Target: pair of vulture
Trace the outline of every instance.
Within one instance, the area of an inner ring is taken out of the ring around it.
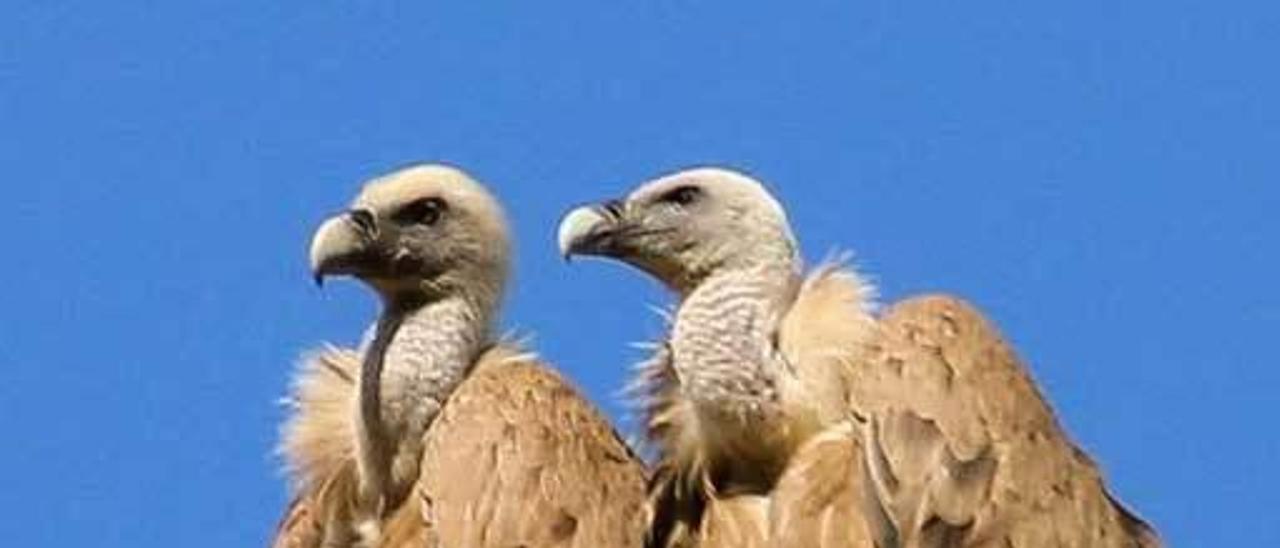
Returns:
[[[370,181],[346,212],[321,224],[309,254],[317,281],[340,274],[360,279],[382,299],[382,313],[358,350],[325,347],[302,361],[281,441],[295,496],[273,540],[276,547],[816,547],[1158,547],[1154,531],[1110,496],[1097,466],[1067,438],[1028,372],[994,328],[972,307],[953,297],[925,295],[873,312],[874,288],[839,260],[805,272],[784,209],[759,182],[729,169],[706,168],[683,171],[645,183],[626,197],[572,210],[562,221],[558,237],[562,254],[606,257],[625,262],[662,282],[678,299],[666,340],[654,345],[631,387],[642,408],[645,440],[655,456],[647,463],[629,448],[602,415],[561,374],[493,331],[509,270],[511,236],[500,204],[485,188],[456,168],[423,164]]]

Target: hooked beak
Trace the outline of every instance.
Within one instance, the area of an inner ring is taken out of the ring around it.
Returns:
[[[571,211],[563,217],[558,230],[558,239],[559,251],[566,261],[575,255],[599,255],[608,256],[617,254],[618,236],[624,224],[624,206],[620,200],[611,200],[603,203],[581,206]]]
[[[373,244],[377,237],[376,219],[372,213],[363,209],[355,209],[328,219],[317,229],[312,239],[309,256],[311,270],[316,286],[322,286],[324,277],[334,275],[355,274],[371,259]]]

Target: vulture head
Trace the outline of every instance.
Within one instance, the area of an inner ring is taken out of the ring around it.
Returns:
[[[344,275],[359,279],[375,289],[389,303],[432,300],[462,292],[483,291],[487,301],[496,298],[501,291],[508,271],[509,236],[504,214],[495,197],[461,170],[439,165],[417,165],[372,180],[365,185],[348,210],[324,221],[314,234],[310,249],[310,266],[318,284],[327,276]]]
[[[721,270],[750,268],[765,265],[783,265],[798,268],[797,247],[783,208],[761,183],[742,173],[720,168],[698,168],[671,174],[643,184],[624,198],[575,208],[563,218],[559,228],[559,249],[566,258],[576,255],[609,257],[628,263],[654,276],[676,291],[686,293],[708,276]]]

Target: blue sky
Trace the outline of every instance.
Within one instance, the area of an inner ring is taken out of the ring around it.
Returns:
[[[519,236],[518,272],[504,324],[535,334],[534,344],[614,414],[626,364],[640,356],[626,343],[658,335],[660,323],[646,308],[666,298],[653,284],[618,266],[595,263],[565,267],[554,254],[553,227],[567,205],[620,192],[640,180],[684,165],[718,163],[746,168],[766,179],[785,201],[809,258],[851,248],[890,301],[927,290],[955,292],[982,306],[1021,350],[1073,436],[1104,466],[1118,495],[1157,525],[1174,547],[1280,544],[1275,395],[1280,380],[1273,343],[1279,321],[1280,149],[1280,6],[1262,1],[890,2],[594,2],[451,3],[43,2],[10,0],[0,21],[0,166],[8,209],[0,222],[6,267],[0,269],[0,432],[5,432],[0,538],[23,546],[253,546],[265,541],[286,497],[272,450],[289,372],[298,353],[323,341],[353,342],[376,311],[371,297],[349,282],[318,291],[309,283],[303,252],[315,223],[347,202],[362,180],[414,160],[443,160],[467,167],[506,200]]]

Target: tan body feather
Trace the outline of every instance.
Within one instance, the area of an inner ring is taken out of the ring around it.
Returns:
[[[810,276],[784,318],[778,340],[824,429],[795,448],[771,490],[748,506],[732,497],[733,485],[716,485],[717,468],[725,465],[700,452],[697,419],[683,401],[674,375],[664,374],[662,353],[649,365],[650,437],[662,450],[652,494],[668,516],[656,523],[654,544],[666,546],[888,547],[989,546],[1028,548],[1046,546],[1159,546],[1156,533],[1108,496],[1098,468],[1070,442],[1020,361],[983,317],[962,301],[948,297],[920,297],[895,305],[877,319],[865,310],[870,289],[848,270],[828,266]]]
[[[643,467],[602,417],[564,378],[532,358],[498,346],[483,355],[426,432],[420,476],[408,498],[380,524],[377,546],[508,547],[552,547],[639,546],[645,523]],[[295,548],[358,545],[362,525],[352,511],[357,507],[354,439],[350,411],[355,390],[351,380],[359,362],[351,351],[330,348],[305,363],[294,389],[294,414],[285,427],[283,448],[299,492],[278,532],[273,546]]]

